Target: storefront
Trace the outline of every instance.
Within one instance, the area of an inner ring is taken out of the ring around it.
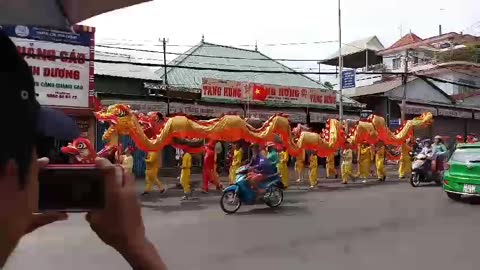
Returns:
[[[67,32],[33,26],[14,25],[1,27],[11,38],[31,68],[34,77],[37,99],[41,105],[64,111],[68,115],[74,119],[82,132],[81,136],[88,138],[95,144],[95,121],[93,115],[94,77],[94,62],[89,60],[94,58],[94,35],[95,29],[90,27],[74,26],[75,32]],[[54,160],[58,158],[60,147],[69,142],[55,141],[56,150]]]

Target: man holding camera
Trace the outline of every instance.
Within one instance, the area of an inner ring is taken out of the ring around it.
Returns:
[[[62,113],[39,107],[34,89],[35,83],[30,69],[27,64],[17,52],[16,47],[10,39],[0,29],[0,79],[2,91],[0,102],[0,112],[3,128],[0,134],[0,140],[4,143],[0,153],[0,268],[2,268],[22,237],[36,229],[53,222],[68,219],[67,213],[53,213],[33,214],[37,211],[39,188],[38,177],[40,169],[48,164],[49,159],[37,157],[37,147],[43,137],[62,137],[62,131],[77,129],[74,122]],[[115,249],[126,259],[133,269],[167,269],[152,243],[147,240],[139,203],[136,195],[133,176],[123,172],[122,167],[113,165],[107,160],[99,158],[96,162],[97,168],[103,171],[105,177],[106,205],[104,209],[87,213],[86,219],[92,229],[104,243]]]

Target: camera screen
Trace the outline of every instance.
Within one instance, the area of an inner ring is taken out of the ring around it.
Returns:
[[[40,172],[39,181],[39,211],[53,210],[60,211],[85,211],[104,208],[105,200],[105,189],[103,176],[100,171],[90,168],[77,168],[73,169],[45,169]]]

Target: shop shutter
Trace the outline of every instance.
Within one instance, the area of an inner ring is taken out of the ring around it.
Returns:
[[[447,146],[451,144],[455,141],[455,137],[458,135],[463,135],[465,131],[467,119],[438,116],[434,118],[433,131],[432,137],[437,135],[450,137],[449,142],[446,142]]]
[[[480,120],[474,119],[469,119],[467,123],[467,134],[469,133],[473,133],[477,135],[478,137],[480,134]]]

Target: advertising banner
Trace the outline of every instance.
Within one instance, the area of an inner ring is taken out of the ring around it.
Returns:
[[[307,119],[307,115],[305,111],[295,110],[287,110],[283,109],[273,110],[252,109],[248,111],[248,117],[255,118],[257,118],[263,121],[265,121],[275,114],[282,113],[286,115],[288,115],[288,119],[289,119],[291,123],[300,123],[305,124]]]
[[[325,107],[336,108],[336,92],[333,90],[310,88],[273,85],[232,81],[220,80],[208,78],[204,78],[202,88],[202,99],[212,101],[212,100],[225,102],[238,103],[249,103],[271,105],[281,105],[297,107]]]
[[[92,103],[89,97],[93,97],[94,91],[94,67],[93,63],[94,53],[94,32],[93,28],[87,28],[91,31],[67,32],[32,26],[12,25],[1,27],[11,38],[30,67],[35,80],[35,90],[37,94],[37,99],[41,105],[54,106],[84,108],[91,107]],[[83,29],[79,26],[75,28]]]
[[[169,107],[170,111],[170,114],[181,113],[188,115],[196,116],[213,117],[219,117],[226,114],[243,116],[244,112],[243,108],[234,108],[230,107],[210,106],[195,104],[189,104],[172,102]]]

